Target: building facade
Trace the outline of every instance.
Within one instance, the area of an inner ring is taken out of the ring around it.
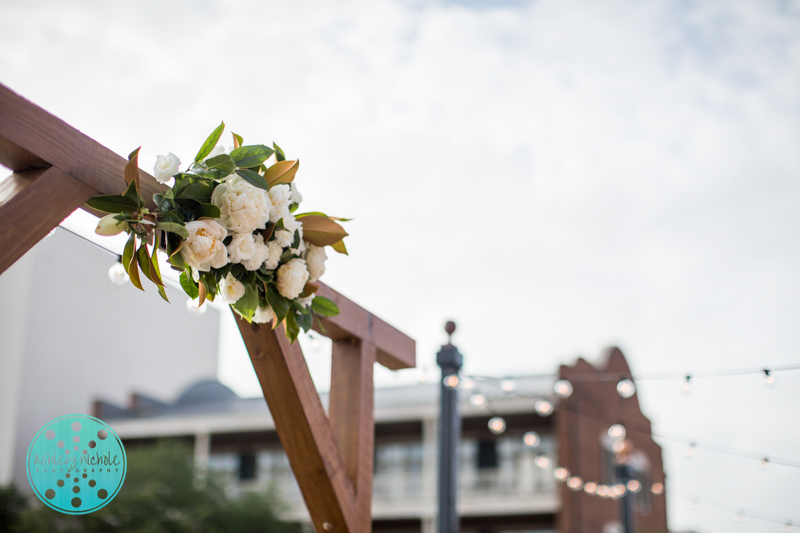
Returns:
[[[616,424],[632,428],[624,442],[633,447],[639,485],[627,484],[635,495],[637,532],[667,533],[663,489],[664,482],[660,449],[649,435],[649,421],[640,413],[636,397],[620,398],[614,380],[604,379],[608,374],[631,377],[620,350],[611,349],[596,368],[580,359],[574,367],[561,367],[559,378],[571,380],[572,394],[564,398],[553,394],[555,376],[462,380],[459,395],[462,418],[458,506],[462,532],[558,531],[564,533],[614,533],[622,530],[620,480],[615,477],[613,439],[609,439],[609,427]],[[182,438],[193,443],[196,466],[224,475],[232,492],[272,488],[287,507],[282,518],[308,523],[308,515],[263,398],[242,399],[217,381],[203,381],[187,389],[174,404],[135,394],[125,407],[101,401],[95,403],[95,415],[109,421],[128,447],[147,445],[161,438]],[[373,531],[378,532],[435,532],[439,384],[419,385],[375,390],[375,449],[373,499]],[[327,405],[327,394],[322,394],[323,405]]]

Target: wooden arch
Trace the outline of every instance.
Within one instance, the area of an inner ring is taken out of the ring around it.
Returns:
[[[341,311],[340,315],[324,319],[318,332],[332,339],[333,345],[329,417],[325,412],[311,378],[299,344],[287,342],[282,326],[276,329],[236,320],[274,420],[276,429],[302,493],[317,532],[360,533],[371,531],[371,507],[374,437],[374,401],[373,366],[375,361],[393,370],[415,367],[415,341],[323,284],[318,294],[335,300]],[[12,169],[13,174],[0,183],[0,275],[78,207],[93,212],[83,204],[96,194],[118,194],[125,186],[123,172],[127,161],[77,130],[0,84],[0,164]],[[140,169],[142,195],[153,209],[152,195],[166,188]]]

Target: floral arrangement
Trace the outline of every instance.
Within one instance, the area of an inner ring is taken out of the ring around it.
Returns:
[[[180,284],[189,297],[198,300],[197,306],[218,296],[247,322],[279,324],[285,322],[287,337],[294,342],[301,328],[307,332],[313,324],[314,315],[333,316],[340,312],[330,299],[314,295],[320,286],[315,283],[325,271],[326,246],[347,255],[343,239],[347,234],[339,223],[348,219],[333,218],[319,212],[295,213],[303,199],[294,182],[300,161],[287,159],[278,145],[243,145],[242,136],[233,133],[233,149],[228,153],[218,143],[225,126],[223,122],[206,140],[192,162],[180,172],[181,161],[174,154],[158,155],[153,176],[162,184],[173,184],[164,192],[153,195],[156,210],[148,210],[140,193],[137,149],[129,157],[125,172],[127,190],[121,195],[95,196],[86,203],[90,208],[110,214],[99,220],[96,232],[102,235],[130,234],[120,260],[133,285],[144,291],[138,270],[156,285],[160,295],[168,302],[156,255],[158,249],[165,251],[171,268],[180,272]]]

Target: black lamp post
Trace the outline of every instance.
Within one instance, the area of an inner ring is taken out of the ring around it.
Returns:
[[[460,438],[461,422],[458,406],[459,371],[462,366],[463,358],[456,347],[449,341],[456,328],[455,322],[448,321],[444,329],[448,334],[448,344],[443,346],[437,354],[437,362],[442,371],[440,407],[439,469],[438,474],[438,533],[458,533],[459,521],[457,511],[457,496],[458,450]]]

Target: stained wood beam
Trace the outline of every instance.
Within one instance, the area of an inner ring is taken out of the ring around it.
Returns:
[[[273,330],[269,325],[249,324],[234,314],[274,421],[275,427],[296,478],[316,531],[331,531],[322,525],[329,521],[336,533],[360,533],[365,530],[358,528],[355,486],[348,477],[331,426],[314,385],[298,342],[292,344],[286,339],[283,325]]]
[[[415,367],[416,355],[416,345],[414,340],[326,285],[322,283],[317,294],[335,301],[341,312],[338,316],[322,318],[322,328],[315,324],[314,330],[323,335],[335,340],[345,340],[353,338],[362,339],[373,344],[377,350],[376,355],[377,362],[386,367],[393,370]]]
[[[15,173],[0,182],[0,262],[0,275],[13,264],[71,213],[97,192],[85,183],[73,178],[56,167],[27,170]]]
[[[126,160],[66,123],[16,93],[0,83],[0,163],[14,170],[25,170],[35,166],[40,166],[43,161],[55,167],[92,188],[99,194],[121,194],[126,186],[123,176]],[[160,184],[146,172],[140,170],[141,193],[150,209],[155,207],[152,200],[153,194],[166,190],[165,186]]]

